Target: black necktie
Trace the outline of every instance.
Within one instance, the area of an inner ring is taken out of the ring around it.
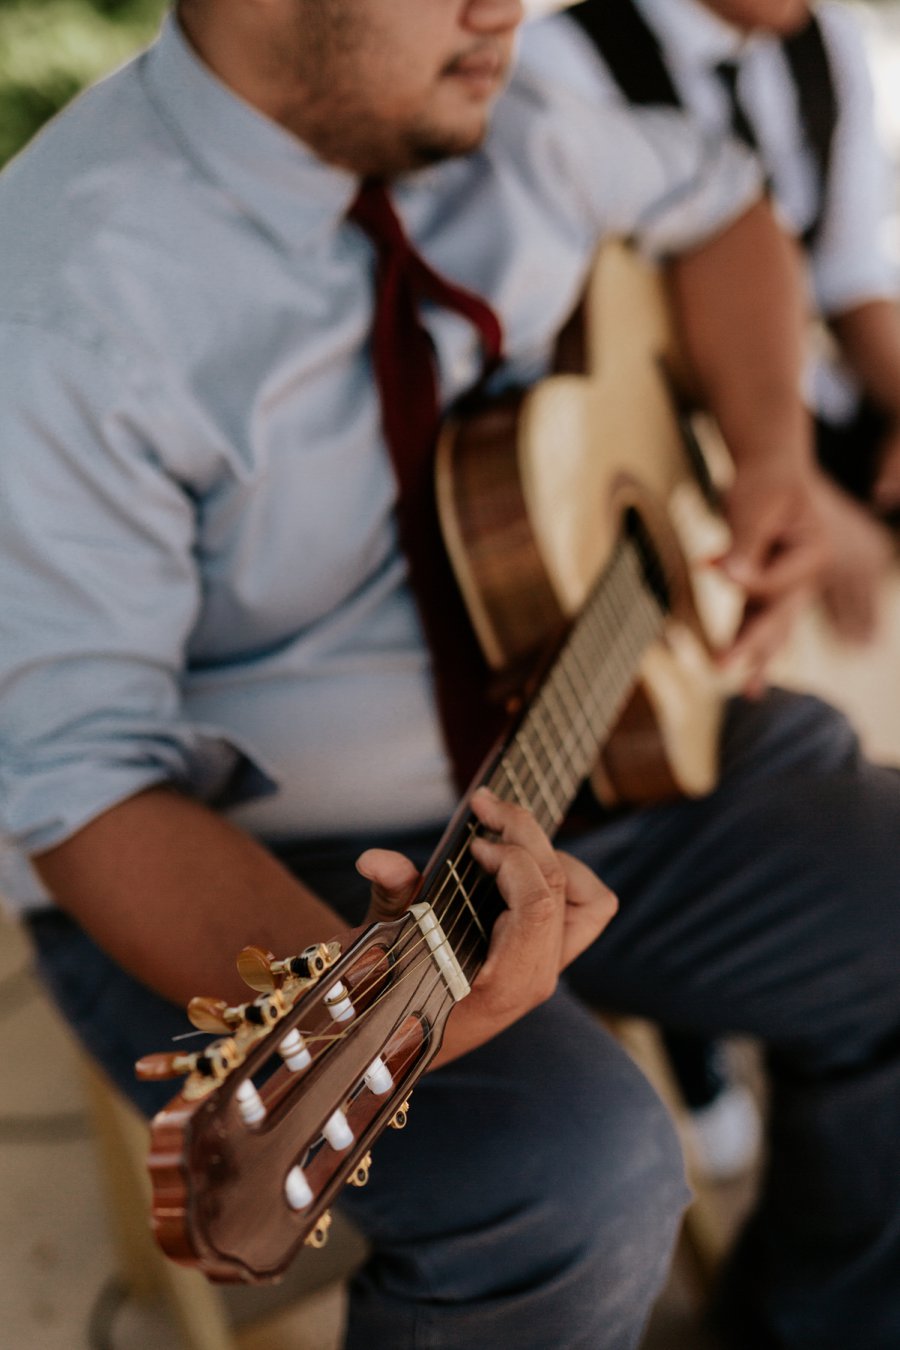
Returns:
[[[726,93],[729,102],[731,115],[730,122],[732,133],[753,150],[758,150],[758,140],[755,130],[747,116],[739,96],[738,85],[740,67],[736,61],[726,61],[715,66],[715,73]]]

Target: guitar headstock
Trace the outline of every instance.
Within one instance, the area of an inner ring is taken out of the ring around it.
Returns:
[[[152,1186],[152,1221],[159,1243],[172,1259],[201,1268],[212,1280],[259,1281],[279,1278],[302,1245],[323,1246],[330,1220],[327,1209],[345,1184],[365,1185],[371,1162],[370,1147],[385,1127],[405,1125],[409,1093],[440,1044],[444,1024],[456,997],[435,967],[421,921],[413,912],[392,923],[372,925],[343,956],[336,943],[321,945],[282,961],[259,948],[246,948],[237,961],[240,973],[257,995],[251,1002],[233,1007],[213,998],[192,999],[188,1015],[198,1029],[218,1034],[219,1039],[195,1054],[171,1053],[148,1056],[136,1066],[140,1078],[158,1079],[187,1074],[182,1090],[152,1121],[149,1164]]]

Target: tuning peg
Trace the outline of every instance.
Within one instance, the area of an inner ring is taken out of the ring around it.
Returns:
[[[193,1072],[198,1057],[194,1054],[186,1055],[175,1052],[159,1052],[142,1057],[135,1065],[136,1076],[143,1081],[161,1081],[181,1076]]]
[[[223,1001],[206,997],[196,997],[190,1001],[187,1011],[192,1024],[202,1031],[217,1033],[229,1032],[245,1023],[253,1027],[267,1028],[275,1024],[288,1010],[280,991],[276,989],[260,996],[251,1003],[229,1006]]]
[[[218,1081],[226,1077],[241,1061],[243,1056],[231,1039],[217,1042],[202,1051],[186,1055],[176,1052],[164,1052],[148,1055],[139,1060],[135,1067],[136,1076],[143,1081],[159,1081],[189,1074],[196,1074],[203,1078]]]
[[[348,1184],[358,1188],[364,1187],[369,1183],[372,1160],[371,1153],[367,1153],[360,1161],[353,1173],[348,1178]]]
[[[299,979],[316,980],[340,957],[341,948],[337,942],[330,942],[310,946],[296,956],[277,961],[273,954],[257,946],[249,946],[243,949],[237,960],[238,971],[245,983],[263,994],[278,989],[284,979],[292,976]]]
[[[237,968],[241,977],[249,987],[261,993],[273,992],[279,985],[273,973],[274,954],[256,946],[247,946],[240,953],[237,959]]]
[[[327,1243],[332,1222],[332,1217],[330,1211],[325,1211],[320,1217],[315,1227],[305,1241],[305,1245],[317,1249],[323,1248]]]
[[[194,1027],[201,1031],[220,1034],[229,1032],[232,1028],[234,1019],[228,1016],[231,1011],[225,1001],[201,996],[191,998],[187,1011],[188,1017]]]

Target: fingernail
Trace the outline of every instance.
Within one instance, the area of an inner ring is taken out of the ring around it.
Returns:
[[[372,880],[371,874],[366,869],[366,865],[365,860],[368,855],[364,853],[355,861],[355,868],[359,874],[367,880]]]

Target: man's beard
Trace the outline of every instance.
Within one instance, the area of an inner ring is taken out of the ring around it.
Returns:
[[[485,108],[483,116],[465,128],[443,124],[441,120],[424,115],[405,124],[380,123],[368,107],[357,105],[351,92],[342,100],[336,100],[333,89],[317,94],[303,108],[303,117],[290,128],[326,161],[363,176],[389,178],[471,153],[483,143],[488,130],[489,110]],[[341,116],[335,117],[335,103],[341,108]]]
[[[446,132],[442,133],[435,129],[428,130],[424,128],[409,134],[407,141],[410,160],[409,169],[422,168],[471,153],[479,148],[483,142],[487,133],[487,121],[479,131],[466,134]]]
[[[325,157],[365,177],[392,178],[472,153],[484,142],[488,124],[486,118],[484,125],[466,133],[428,125],[396,130],[390,134],[361,136],[357,134],[339,147],[335,142]]]

